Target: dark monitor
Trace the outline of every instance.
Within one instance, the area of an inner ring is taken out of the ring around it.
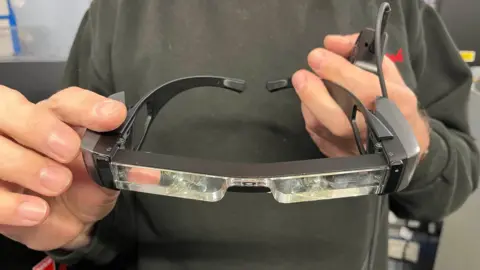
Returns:
[[[0,62],[0,84],[18,90],[27,97],[30,101],[35,102],[45,99],[57,91],[60,90],[61,82],[65,66],[65,62],[31,62],[20,61],[16,62]]]

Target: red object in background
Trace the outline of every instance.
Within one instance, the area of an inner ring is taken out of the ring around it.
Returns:
[[[45,258],[35,266],[31,269],[34,270],[56,270],[56,266],[55,262],[52,258],[48,257]],[[67,270],[67,266],[63,264],[61,265],[59,265],[59,269],[57,270]]]
[[[404,60],[403,54],[403,50],[401,47],[397,52],[396,54],[386,54],[386,56],[392,60],[394,62],[403,62]]]
[[[56,266],[55,263],[53,259],[49,257],[47,257],[45,258],[35,266],[31,269],[34,270],[56,270]]]

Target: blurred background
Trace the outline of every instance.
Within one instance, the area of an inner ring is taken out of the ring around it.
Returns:
[[[73,1],[57,0],[0,0],[0,83],[21,91],[33,102],[37,102],[49,96],[58,89],[64,65],[79,23],[91,0],[77,0]],[[390,239],[389,243],[390,269],[476,270],[480,268],[480,200],[480,190],[459,210],[442,222],[410,220],[401,220],[390,214]],[[471,67],[474,79],[469,107],[473,135],[480,139],[480,65],[480,0],[423,0],[436,8],[443,19],[465,62]],[[30,269],[46,257],[43,253],[33,251],[0,236],[0,269],[14,270]]]
[[[2,0],[0,3],[0,15],[11,17],[0,24],[2,34],[0,38],[2,45],[0,45],[4,49],[0,51],[0,56],[5,57],[14,56],[19,57],[23,60],[28,59],[32,59],[50,61],[63,61],[67,56],[79,23],[91,0],[77,0],[73,1],[55,0],[42,0],[38,1],[24,0]],[[11,47],[10,51],[7,49],[9,44]],[[12,20],[16,22],[12,26]]]

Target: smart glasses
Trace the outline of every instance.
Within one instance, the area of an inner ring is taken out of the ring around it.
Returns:
[[[211,87],[212,91],[216,89],[225,90],[240,94],[246,90],[246,82],[240,79],[212,76],[197,76],[181,78],[166,83],[148,93],[129,109],[126,120],[118,129],[110,132],[96,132],[87,130],[82,140],[82,153],[89,174],[98,185],[111,189],[126,190],[201,201],[214,202],[220,201],[230,191],[269,192],[278,203],[290,203],[314,201],[374,194],[381,195],[400,191],[407,187],[418,163],[420,149],[412,129],[396,105],[388,99],[380,63],[382,62],[383,49],[380,40],[385,41],[384,25],[377,23],[377,30],[368,29],[362,30],[349,61],[359,67],[378,75],[383,95],[375,99],[374,110],[369,111],[356,96],[347,90],[329,81],[324,82],[330,94],[343,110],[349,120],[360,155],[356,156],[270,163],[236,163],[167,155],[140,151],[154,118],[169,101],[181,93],[201,87]],[[147,115],[141,139],[137,145],[133,144],[132,131],[135,120],[142,108],[146,108]],[[290,78],[267,82],[266,89],[272,93],[293,88]],[[360,113],[363,117],[367,129],[366,140],[362,140],[358,125]],[[125,102],[124,92],[111,95],[110,98]]]
[[[401,190],[407,186],[417,163],[419,148],[410,126],[396,106],[387,98],[379,97],[376,101],[374,112],[368,111],[360,101],[350,92],[332,83],[325,81],[336,100],[341,102],[349,119],[354,132],[359,150],[359,156],[270,163],[235,163],[182,157],[138,151],[141,147],[155,117],[164,106],[178,94],[200,87],[210,87],[229,90],[235,93],[242,93],[246,88],[246,82],[238,79],[209,76],[197,76],[178,79],[165,84],[147,94],[128,110],[127,118],[121,127],[113,131],[101,133],[88,130],[82,139],[82,151],[85,163],[92,178],[100,185],[107,188],[134,191],[211,202],[221,201],[229,189],[237,187],[246,187],[251,190],[257,189],[270,191],[274,199],[281,203],[289,203],[374,194],[385,194]],[[145,105],[147,114],[144,131],[138,145],[131,145],[132,128],[138,113]],[[361,139],[356,121],[357,111],[362,114],[367,125],[368,135],[366,146]],[[291,83],[289,79],[267,82],[267,89],[271,92],[292,88]],[[125,93],[117,93],[109,98],[123,101]]]

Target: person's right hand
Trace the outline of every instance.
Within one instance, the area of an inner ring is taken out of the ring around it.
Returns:
[[[80,151],[81,136],[86,128],[97,131],[106,131],[116,129],[126,118],[126,108],[122,103],[108,99],[93,92],[77,88],[68,88],[37,104],[30,103],[25,97],[15,90],[0,85],[0,233],[35,250],[47,251],[59,248],[74,249],[88,244],[89,240],[88,233],[95,223],[106,216],[113,209],[119,192],[101,188],[89,176],[85,168]]]

